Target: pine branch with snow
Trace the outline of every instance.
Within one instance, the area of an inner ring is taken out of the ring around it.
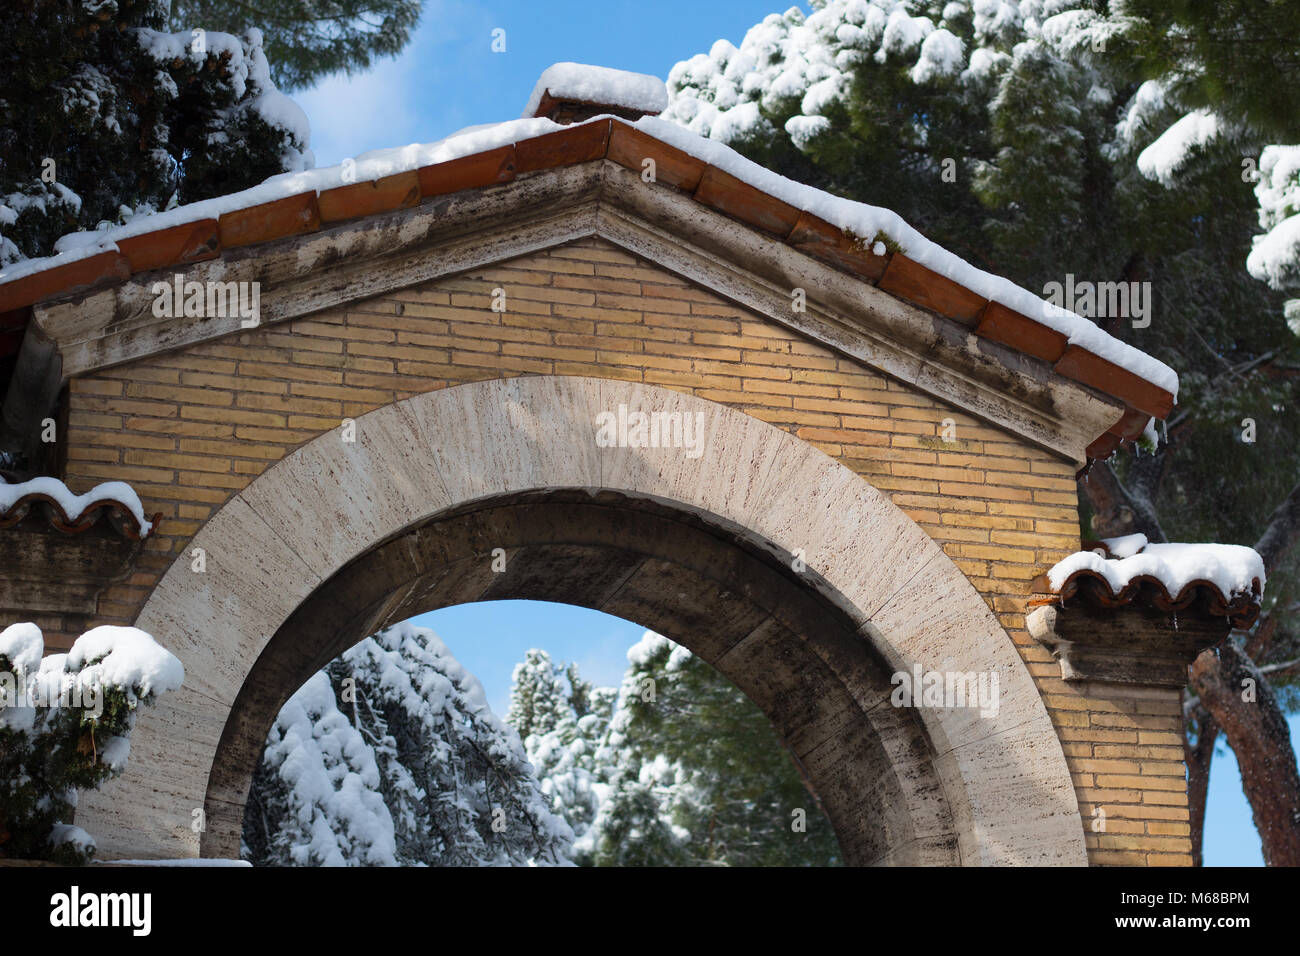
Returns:
[[[244,825],[245,857],[259,865],[551,865],[567,863],[573,832],[549,807],[517,734],[490,711],[480,683],[460,665],[432,631],[403,622],[362,641],[316,675],[289,700],[276,719],[252,787]]]
[[[834,832],[766,715],[710,664],[660,635],[648,632],[628,652],[629,665],[619,689],[616,709],[592,756],[593,791],[599,799],[598,813],[574,846],[576,861],[598,865],[824,865],[838,862],[838,846]]]
[[[0,48],[0,265],[63,251],[55,242],[65,234],[115,225],[174,206],[250,187],[275,174],[313,166],[306,115],[273,85],[260,30],[250,28],[240,36],[204,30],[199,22],[176,34],[164,32],[167,5],[148,0],[66,3],[38,0],[0,6],[0,30],[7,40]]]
[[[88,833],[63,821],[71,819],[79,790],[93,789],[124,770],[130,749],[130,736],[139,708],[180,687],[185,674],[180,661],[141,630],[125,627],[100,626],[83,634],[68,653],[43,656],[45,640],[35,624],[19,623],[0,631],[0,858],[51,860],[66,863],[85,863],[93,853],[94,841]]]

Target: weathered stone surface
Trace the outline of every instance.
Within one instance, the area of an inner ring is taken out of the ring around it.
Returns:
[[[228,705],[233,702],[249,665],[282,621],[314,588],[320,579],[302,562],[297,550],[283,540],[238,496],[212,518],[193,540],[191,548],[173,563],[136,622],[179,657],[186,669],[185,688]],[[201,560],[203,570],[196,570],[196,560]]]
[[[416,421],[400,403],[363,417],[364,424],[343,425],[290,455],[278,467],[285,471],[285,481],[275,484],[254,483],[239,496],[321,578],[337,570],[340,555],[355,555],[419,518],[444,508],[451,500],[435,468],[431,468]]]
[[[436,401],[424,395],[402,403],[419,429],[414,437],[427,462],[433,465],[453,503],[460,503],[490,496],[549,487],[600,488],[595,418],[598,411],[598,383],[588,379],[546,376],[495,380],[439,393]]]
[[[53,530],[40,516],[31,516],[15,527],[0,530],[0,607],[28,612],[41,611],[90,616],[96,612],[98,596],[110,585],[128,576],[141,547],[140,542],[127,540],[106,527],[72,535]]]
[[[1117,684],[1148,685],[1181,688],[1188,682],[1188,667],[1201,651],[1220,644],[1232,629],[1227,618],[1192,613],[1179,620],[1177,614],[1134,606],[1099,609],[1080,602],[1064,609],[1050,604],[1036,609],[1027,617],[1027,626],[1034,639],[1050,649],[1061,665],[1062,677],[1068,681],[1098,681]]]
[[[100,789],[81,793],[75,816],[79,826],[91,822],[97,842],[97,859],[168,857],[199,857],[208,772],[228,714],[228,706],[185,686],[140,713],[132,735],[130,756],[122,776],[105,783]],[[187,671],[187,685],[192,672]]]

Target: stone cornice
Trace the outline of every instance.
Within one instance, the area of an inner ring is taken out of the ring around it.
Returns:
[[[1087,681],[1182,688],[1188,682],[1188,667],[1201,651],[1219,645],[1228,635],[1232,627],[1226,618],[1191,614],[1179,619],[1177,613],[1132,605],[1115,608],[1097,608],[1080,602],[1064,608],[1053,605],[1040,606],[1026,617],[1026,627],[1032,637],[1052,652],[1060,664],[1063,679],[1070,682]]]

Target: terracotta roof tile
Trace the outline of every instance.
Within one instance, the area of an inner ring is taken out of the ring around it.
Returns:
[[[218,220],[209,218],[181,224],[176,226],[123,239],[117,242],[119,251],[127,259],[131,273],[147,271],[172,265],[186,264],[213,258],[219,254],[220,246]]]
[[[676,187],[693,194],[699,186],[707,164],[677,148],[661,142],[648,134],[624,123],[614,123],[611,132],[607,158],[641,174],[646,158],[653,159],[655,164],[655,181]]]
[[[443,163],[421,167],[417,171],[422,197],[428,197],[447,194],[465,189],[476,188],[507,182],[515,178],[517,167],[515,146],[511,144]]]
[[[418,173],[413,170],[370,181],[358,182],[321,191],[317,199],[321,224],[353,219],[417,205],[422,197]]]
[[[114,499],[106,498],[93,502],[74,515],[67,514],[61,504],[52,496],[39,492],[31,492],[20,497],[6,510],[0,513],[0,528],[8,528],[20,524],[36,509],[49,525],[66,534],[79,534],[87,531],[102,519],[125,539],[136,540],[147,538],[162,517],[161,513],[155,514],[150,522],[151,526],[142,536],[140,524],[128,505]]]
[[[1173,395],[1119,366],[1078,346],[1070,345],[1054,367],[1058,373],[1125,401],[1132,407],[1152,417],[1165,419],[1173,409]]]
[[[1035,593],[1026,604],[1030,608],[1048,604],[1060,604],[1066,607],[1072,600],[1103,608],[1113,608],[1131,606],[1175,613],[1181,612],[1228,618],[1234,629],[1248,629],[1253,625],[1261,610],[1258,598],[1248,595],[1225,596],[1214,583],[1204,580],[1190,582],[1175,595],[1171,595],[1160,580],[1150,575],[1136,576],[1116,594],[1101,574],[1088,570],[1081,570],[1071,575],[1059,591],[1054,593]],[[1046,588],[1042,578],[1035,580],[1035,591]]]
[[[884,273],[891,258],[890,254],[876,255],[865,243],[855,240],[836,227],[804,211],[787,238],[789,244],[808,255],[855,274],[870,282],[877,282]]]
[[[937,312],[968,326],[974,326],[987,301],[958,283],[935,272],[900,253],[895,253],[890,259],[888,266],[878,284],[880,288],[930,310]]]
[[[560,167],[602,159],[607,152],[610,128],[610,121],[571,126],[515,143],[517,172],[522,173]]]
[[[696,200],[729,216],[782,238],[788,237],[802,214],[800,210],[713,166],[707,166],[704,171],[699,185],[693,195]]]
[[[1188,581],[1173,595],[1164,581],[1152,574],[1136,574],[1116,589],[1098,570],[1083,568],[1070,573],[1057,589],[1053,590],[1047,573],[1038,576],[1032,583],[1032,594],[1026,604],[1029,608],[1056,603],[1066,608],[1071,601],[1107,609],[1130,606],[1170,613],[1180,612],[1228,618],[1233,627],[1244,630],[1253,625],[1259,614],[1263,585],[1258,576],[1251,582],[1249,590],[1228,594],[1215,582],[1202,578]],[[1099,541],[1085,541],[1084,550],[1099,552],[1108,560],[1115,560],[1106,544]]]
[[[312,191],[222,214],[219,221],[219,236],[222,248],[238,247],[313,231],[320,227],[320,215],[316,192]]]
[[[57,266],[28,274],[12,281],[0,284],[0,313],[30,305],[44,298],[69,292],[116,279],[127,279],[130,274],[129,262],[120,252],[109,250]]]
[[[1067,348],[1068,341],[1065,335],[1015,311],[997,302],[989,301],[984,305],[975,328],[976,335],[1007,345],[1052,364],[1059,360]]]

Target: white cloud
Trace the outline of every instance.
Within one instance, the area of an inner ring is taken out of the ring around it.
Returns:
[[[394,60],[384,61],[369,73],[350,77],[343,75],[329,78],[308,92],[296,94],[295,98],[308,115],[311,125],[312,147],[318,167],[333,165],[366,150],[437,138],[428,131],[420,129],[420,118],[408,89],[410,65],[404,56]]]
[[[364,74],[330,76],[312,89],[292,95],[309,116],[316,166],[333,165],[368,150],[438,140],[460,127],[446,125],[448,113],[455,122],[458,79],[464,73],[458,60],[486,48],[488,31],[481,23],[482,15],[457,0],[426,4],[425,12],[409,44],[398,57],[381,60]],[[482,34],[483,43],[472,46],[468,38]]]

